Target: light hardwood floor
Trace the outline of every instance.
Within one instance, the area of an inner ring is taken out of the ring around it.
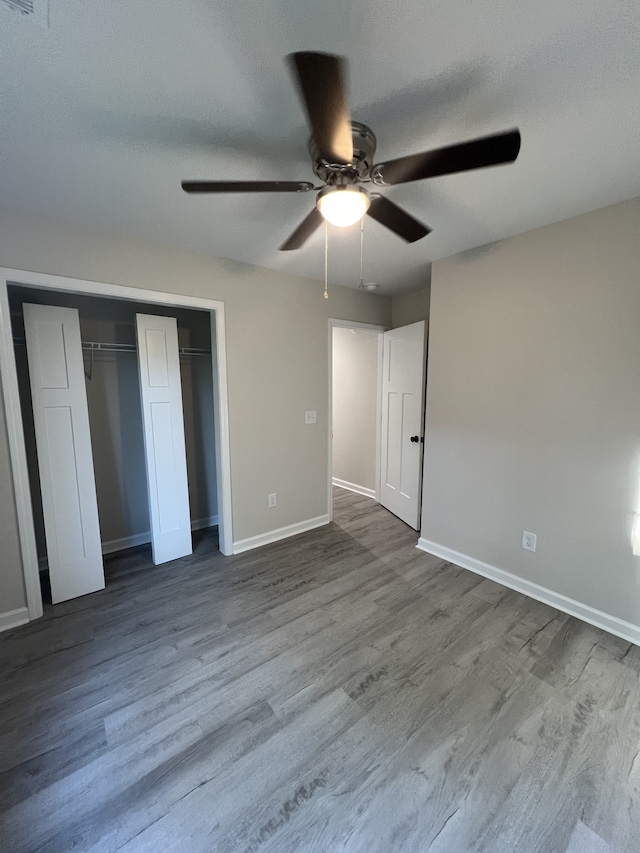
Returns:
[[[0,850],[5,851],[110,851],[180,853],[396,853],[557,853],[637,853],[640,849],[640,650],[551,608],[415,549],[417,534],[368,499],[336,488],[334,524],[233,558],[219,557],[213,531],[200,536],[194,556],[153,568],[144,547],[107,559],[107,590],[46,610],[44,619],[0,637]]]

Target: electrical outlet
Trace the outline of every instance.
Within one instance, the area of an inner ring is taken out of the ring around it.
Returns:
[[[536,534],[526,531],[522,531],[522,548],[529,551],[534,552],[536,551],[536,546],[537,538]]]
[[[276,493],[272,493],[268,495],[268,508],[272,508],[276,507],[277,503],[277,495]]]
[[[305,411],[305,424],[316,424],[316,410]]]

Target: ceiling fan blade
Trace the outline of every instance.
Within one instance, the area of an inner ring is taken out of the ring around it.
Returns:
[[[280,247],[280,251],[286,251],[299,249],[324,221],[324,218],[315,206],[298,227]]]
[[[407,242],[415,242],[430,233],[431,229],[421,223],[385,197],[377,196],[372,199],[367,212],[369,216],[395,233]]]
[[[495,165],[513,162],[517,158],[520,148],[521,138],[518,129],[516,129],[466,142],[381,163],[373,167],[372,175],[375,182],[385,185],[392,185]]]
[[[291,54],[287,57],[306,108],[312,133],[321,158],[331,164],[347,164],[353,161],[353,149],[351,121],[346,96],[346,60],[336,55],[314,52],[299,52]]]
[[[314,188],[312,183],[306,182],[284,181],[183,181],[181,185],[184,191],[188,193],[240,193],[263,192],[307,192]]]

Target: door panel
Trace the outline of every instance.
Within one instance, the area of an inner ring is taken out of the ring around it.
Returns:
[[[143,423],[152,541],[153,563],[158,564],[192,553],[192,545],[180,372],[176,318],[137,314],[136,319],[140,381],[143,413]]]
[[[414,324],[384,333],[382,399],[382,460],[381,504],[414,528],[419,530],[419,520],[422,476],[422,444],[424,415],[425,373],[426,360],[425,321]]]
[[[82,353],[78,312],[74,309],[28,304],[23,307],[41,489],[52,600],[54,604],[101,589],[105,586]]]

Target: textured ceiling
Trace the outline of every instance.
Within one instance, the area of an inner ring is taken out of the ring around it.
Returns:
[[[41,28],[0,7],[0,204],[108,227],[190,249],[320,279],[323,275],[323,228],[298,252],[280,253],[277,248],[311,209],[313,194],[210,197],[183,194],[181,179],[314,179],[306,151],[309,132],[283,57],[295,50],[325,50],[348,57],[352,118],[370,125],[378,135],[378,161],[518,126],[524,141],[516,164],[389,188],[385,194],[434,229],[432,234],[410,246],[370,219],[365,224],[365,280],[379,282],[381,294],[413,289],[422,284],[430,261],[640,194],[640,3],[636,0],[436,0],[323,0],[140,0],[105,4],[96,0],[50,0],[50,28]],[[329,278],[356,288],[359,281],[359,226],[330,230]]]

